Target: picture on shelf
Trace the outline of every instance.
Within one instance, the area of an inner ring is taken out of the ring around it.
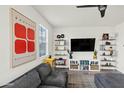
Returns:
[[[102,40],[109,40],[109,34],[108,33],[104,33],[102,37]]]
[[[111,42],[105,42],[106,45],[111,45]]]
[[[79,68],[79,62],[76,60],[71,60],[70,63],[70,69],[73,70],[78,70]]]
[[[65,41],[60,41],[59,44],[61,45],[65,45]]]
[[[105,52],[101,55],[106,55]]]
[[[110,54],[111,57],[113,55],[113,51],[112,47],[109,48]]]
[[[89,61],[87,60],[80,60],[80,70],[89,70]]]
[[[66,59],[60,58],[58,59],[56,59],[56,65],[66,65]]]
[[[65,35],[63,34],[61,34],[56,36],[58,37],[56,38],[60,39],[65,37]]]
[[[99,70],[99,66],[98,61],[91,61],[90,64],[90,70]]]

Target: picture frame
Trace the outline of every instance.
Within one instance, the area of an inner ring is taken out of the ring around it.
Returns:
[[[11,33],[11,37],[10,35],[11,39],[10,38],[11,42],[11,67],[14,68],[21,65],[26,63],[31,62],[36,59],[36,35],[35,37],[36,33],[36,23],[16,10],[12,8],[10,8],[10,23]]]
[[[102,36],[102,40],[109,40],[109,33],[104,33]]]

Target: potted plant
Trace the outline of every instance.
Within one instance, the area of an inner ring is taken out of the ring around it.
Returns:
[[[97,59],[97,51],[95,50],[93,54],[93,59]]]
[[[68,49],[67,51],[69,55],[69,58],[72,59],[73,58],[72,54],[74,53]]]

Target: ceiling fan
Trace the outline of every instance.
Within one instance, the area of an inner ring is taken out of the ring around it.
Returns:
[[[100,12],[102,19],[105,15],[105,10],[106,12],[107,5],[81,5],[79,6],[75,6],[78,8],[88,8],[97,7]]]

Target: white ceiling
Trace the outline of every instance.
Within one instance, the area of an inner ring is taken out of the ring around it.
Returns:
[[[124,22],[124,4],[123,6],[119,5],[118,6],[112,5],[107,7],[106,13],[104,18],[101,18],[100,13],[101,12],[99,12],[97,7],[93,8],[81,8],[79,9],[77,8],[73,5],[41,5],[39,6],[33,6],[34,8],[38,10],[41,15],[54,27],[67,27],[74,26],[72,27],[79,26],[115,26],[123,22]]]

